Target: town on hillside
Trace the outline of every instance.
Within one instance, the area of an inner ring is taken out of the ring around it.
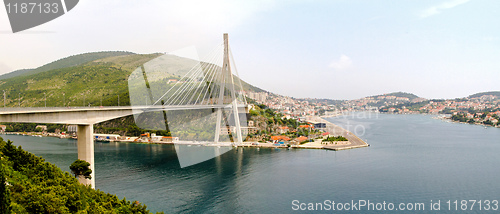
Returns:
[[[449,99],[430,99],[422,98],[410,93],[399,92],[350,100],[310,99],[298,99],[265,92],[255,93],[249,92],[248,95],[257,102],[265,105],[288,118],[296,119],[300,121],[309,116],[321,116],[336,115],[343,112],[364,111],[376,111],[382,113],[405,114],[440,114],[449,115],[445,118],[455,121],[500,127],[500,92],[488,92],[475,94],[465,98]]]

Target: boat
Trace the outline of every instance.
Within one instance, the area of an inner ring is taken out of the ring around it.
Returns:
[[[106,143],[107,142],[108,143],[112,140],[105,138],[101,137],[97,137],[96,136],[95,141],[100,142],[105,142]]]

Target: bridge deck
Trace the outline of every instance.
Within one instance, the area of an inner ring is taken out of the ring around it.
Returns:
[[[164,106],[159,105],[137,106],[117,106],[95,107],[58,107],[46,108],[42,107],[38,108],[0,108],[0,122],[40,123],[70,124],[81,125],[86,125],[98,123],[109,120],[135,114],[139,114],[144,112],[161,111],[189,110],[204,109],[218,109],[220,108],[229,109],[233,107],[230,103],[225,105],[186,105]],[[247,105],[240,104],[237,108],[242,108],[247,107]]]

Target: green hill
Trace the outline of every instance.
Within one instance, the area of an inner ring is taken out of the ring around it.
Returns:
[[[122,98],[121,105],[127,105],[127,82],[128,76],[132,71],[132,67],[137,67],[146,62],[158,56],[158,54],[132,55],[115,56],[114,59],[106,62],[98,61],[91,62],[71,67],[61,68],[47,71],[32,75],[26,75],[0,80],[0,93],[5,91],[6,99],[6,106],[14,107],[19,105],[22,107],[44,107],[46,98],[47,107],[60,106],[64,103],[68,106],[83,106],[85,101],[85,105],[100,105],[101,99],[103,105],[117,105],[117,100],[118,94]],[[122,64],[114,63],[119,60]]]
[[[500,98],[500,91],[492,91],[490,92],[483,92],[474,94],[469,96],[469,98],[475,98],[480,97],[484,95],[492,95]]]
[[[4,99],[1,92],[5,91],[6,98],[5,102],[7,107],[41,107],[45,106],[45,100],[47,107],[64,106],[79,106],[88,105],[97,106],[101,105],[106,106],[114,106],[118,105],[118,95],[120,98],[120,105],[130,105],[128,87],[128,78],[131,73],[142,65],[151,67],[152,72],[148,73],[148,78],[151,84],[155,84],[155,81],[161,82],[169,78],[176,78],[178,79],[188,72],[196,61],[175,56],[159,57],[163,54],[156,53],[154,54],[127,54],[102,58],[74,66],[54,69],[29,75],[22,75],[7,79],[0,79],[0,98]],[[161,67],[162,72],[153,72],[158,68],[151,65],[152,59],[170,60],[167,68]],[[244,89],[258,92],[263,90],[242,81]],[[65,65],[70,65],[69,61],[63,64],[61,59],[58,63],[55,62],[47,64],[53,67],[59,67]],[[75,63],[79,60],[69,60]]]
[[[380,95],[372,96],[370,97],[377,98],[381,96],[387,96],[404,97],[409,98],[411,100],[416,98],[420,98],[416,95],[411,93],[401,92],[394,92],[392,93]]]
[[[6,79],[18,76],[22,76],[31,75],[51,70],[65,68],[79,65],[90,62],[92,61],[109,57],[117,56],[130,55],[135,54],[131,52],[119,51],[104,51],[102,52],[97,52],[87,53],[75,55],[60,59],[50,63],[46,64],[35,69],[23,69],[14,71],[6,74],[0,75],[0,79]]]

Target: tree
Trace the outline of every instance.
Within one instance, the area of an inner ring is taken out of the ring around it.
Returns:
[[[165,130],[157,130],[156,133],[157,135],[164,136],[171,136],[171,133],[169,131]]]
[[[249,112],[250,116],[258,116],[259,115],[259,111],[255,110],[250,110]]]
[[[127,130],[127,133],[131,135],[132,136],[140,136],[141,132],[142,133],[140,128],[137,125],[133,124],[134,125],[130,125]]]
[[[10,195],[6,185],[6,178],[2,160],[0,160],[0,214],[9,213],[10,213],[10,202],[9,197]]]
[[[90,165],[91,164],[83,160],[78,159],[70,165],[70,168],[73,173],[75,176],[75,178],[79,176],[83,176],[88,179],[91,179],[91,175],[92,171],[89,167]]]
[[[494,125],[492,121],[488,120],[486,121],[484,121],[483,124],[488,125]]]

